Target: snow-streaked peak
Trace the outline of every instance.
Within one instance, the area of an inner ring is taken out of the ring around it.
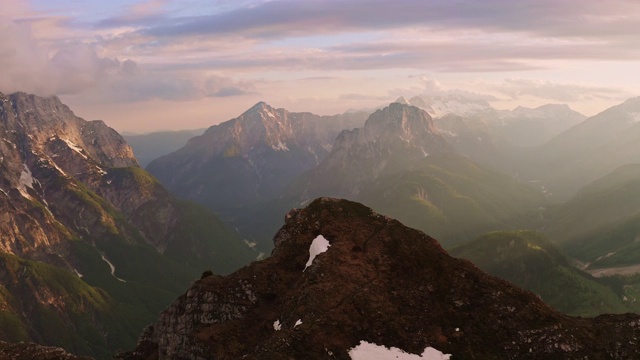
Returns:
[[[401,96],[393,102],[403,104],[410,105],[412,104],[404,97],[404,96]]]
[[[452,114],[464,116],[471,116],[483,113],[497,111],[488,102],[482,99],[478,99],[465,96],[461,94],[445,94],[436,96],[416,96],[411,98],[410,104],[421,108],[428,112],[433,117],[442,117],[446,115]]]

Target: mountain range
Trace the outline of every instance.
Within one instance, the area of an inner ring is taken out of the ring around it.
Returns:
[[[386,214],[407,221],[412,225],[441,237],[445,243],[461,242],[466,235],[479,236],[483,231],[520,227],[524,217],[536,212],[543,197],[533,188],[481,167],[457,153],[426,111],[411,105],[396,102],[369,115],[358,113],[325,118],[304,114],[293,114],[261,103],[248,110],[240,117],[210,128],[201,136],[194,138],[182,149],[153,161],[147,168],[175,193],[210,207],[263,253],[271,250],[269,237],[282,224],[281,215],[289,209],[321,196],[343,197],[363,202]]]
[[[319,340],[336,356],[345,358],[359,343],[382,351],[381,345],[416,354],[433,351],[464,357],[495,358],[498,347],[517,357],[529,351],[522,341],[473,317],[468,307],[451,305],[447,289],[463,295],[458,300],[495,318],[504,317],[503,327],[524,329],[537,355],[560,356],[554,349],[578,358],[589,351],[611,359],[634,355],[631,349],[614,344],[613,336],[634,336],[634,316],[601,316],[595,320],[570,318],[555,311],[582,316],[638,311],[640,258],[637,196],[640,170],[634,161],[640,134],[636,132],[637,98],[587,119],[562,104],[501,111],[468,94],[402,99],[369,112],[351,112],[334,116],[294,113],[259,102],[235,119],[215,125],[187,140],[189,132],[147,134],[130,138],[135,149],[103,122],[81,120],[56,97],[45,98],[18,93],[0,97],[0,340],[60,346],[80,355],[108,358],[116,349],[133,348],[138,332],[195,279],[203,277],[165,311],[156,325],[146,328],[135,351],[123,356],[204,357],[229,349],[229,354],[260,358],[311,356],[324,359]],[[453,255],[465,257],[484,270],[531,291],[534,295],[481,273],[466,262],[450,258],[435,241],[419,231],[435,236]],[[415,304],[430,304],[434,314],[392,312],[389,318],[382,309],[413,309]],[[479,292],[494,299],[497,292],[506,307],[496,310],[488,300],[469,299]],[[56,351],[2,344],[7,351]],[[310,248],[328,250],[303,265]],[[220,276],[272,253],[270,258],[256,262],[229,276]],[[568,341],[562,328],[575,328],[579,336]],[[445,325],[421,327],[413,321],[418,318]],[[340,341],[329,335],[329,328],[345,329]],[[149,161],[148,172],[141,168],[133,152]],[[510,301],[516,301],[524,314],[512,315]],[[350,201],[323,198],[329,196],[359,201],[377,212]],[[459,323],[450,334],[448,315]],[[587,344],[586,338],[604,337],[598,344]],[[484,333],[497,333],[502,340],[486,339]],[[305,210],[288,211],[311,203]],[[361,287],[369,280],[375,287]],[[324,294],[336,294],[335,302]]]

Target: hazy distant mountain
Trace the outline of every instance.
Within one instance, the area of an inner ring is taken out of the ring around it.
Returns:
[[[433,238],[356,203],[327,198],[316,200],[304,209],[288,213],[286,225],[274,236],[275,250],[270,258],[249,265],[228,276],[209,276],[197,282],[161,314],[159,321],[142,334],[135,350],[118,358],[123,359],[185,358],[194,359],[387,359],[404,357],[445,359],[444,354],[450,354],[452,359],[630,359],[640,357],[640,350],[635,341],[640,335],[640,316],[635,314],[601,316],[594,319],[569,317],[553,310],[534,294],[505,281],[486,274],[467,261],[450,257]]]
[[[520,106],[510,111],[500,111],[500,120],[502,128],[499,130],[508,141],[515,145],[522,146],[535,146],[540,145],[552,139],[553,137],[585,120],[587,117],[571,109],[566,104],[548,104],[533,109]]]
[[[141,134],[125,134],[123,136],[132,149],[137,160],[144,169],[151,161],[159,157],[170,153],[177,150],[186,144],[188,140],[203,133],[207,129],[197,129],[193,130],[171,131],[164,131]]]
[[[320,116],[309,113],[292,113],[284,109],[275,109],[261,101],[239,117],[211,127],[202,135],[192,139],[181,149],[149,163],[148,170],[155,175],[170,189],[179,196],[202,203],[223,214],[235,209],[247,209],[261,202],[278,199],[285,188],[296,176],[320,163],[330,151],[337,135],[343,130],[361,126],[367,116],[362,113],[356,113],[332,116]]]
[[[255,255],[209,211],[197,205],[175,199],[149,174],[139,167],[130,148],[119,134],[100,121],[87,122],[77,117],[55,97],[43,98],[21,93],[0,97],[0,247],[0,339],[15,341],[35,341],[44,344],[62,346],[74,352],[106,358],[115,349],[132,344],[136,330],[150,320],[187,283],[209,268],[217,272],[228,272],[245,264]]]
[[[426,111],[413,106],[395,102],[371,115],[363,127],[341,133],[327,158],[315,168],[300,176],[290,191],[290,195],[298,195],[302,201],[320,196],[340,196],[359,201],[387,215],[395,217],[409,225],[438,236],[447,245],[471,239],[487,231],[522,226],[531,214],[535,218],[543,199],[539,192],[508,177],[483,168],[464,157],[455,153],[452,146],[446,142]]]
[[[471,97],[460,94],[453,93],[444,95],[430,96],[416,96],[407,101],[407,104],[414,105],[427,111],[432,117],[436,118],[452,114],[467,117],[494,117],[499,111],[494,108],[485,100]]]
[[[362,128],[343,131],[336,139],[330,153],[319,165],[297,180],[292,192],[302,195],[303,200],[323,196],[355,197],[368,183],[375,181],[380,175],[391,174],[412,168],[414,162],[430,155],[452,151],[452,147],[446,142],[435,127],[429,114],[416,107],[396,102],[371,114]]]
[[[640,165],[633,164],[620,167],[610,174],[587,185],[566,202],[545,212],[547,220],[545,230],[552,240],[565,248],[568,253],[585,263],[585,268],[592,272],[597,269],[628,266],[640,264],[640,201]]]
[[[539,174],[538,180],[545,182],[552,192],[562,199],[574,194],[581,187],[611,172],[621,165],[637,163],[640,158],[640,97],[628,100],[621,104],[608,109],[588,119],[560,134],[532,154],[533,161],[530,168],[534,173]]]
[[[496,143],[504,142],[518,147],[534,146],[542,144],[564,131],[584,120],[585,116],[571,109],[566,104],[549,104],[534,108],[518,107],[512,110],[498,110],[492,107],[487,101],[459,94],[450,94],[438,96],[416,96],[407,101],[404,97],[398,100],[424,109],[433,117],[437,127],[442,130],[445,136],[468,136],[463,142],[459,139],[454,139],[468,148],[473,141]]]
[[[409,226],[438,236],[442,244],[447,247],[471,240],[488,231],[529,228],[536,226],[539,216],[539,207],[544,204],[544,198],[540,192],[505,175],[484,168],[464,157],[457,154],[435,154],[415,163],[413,169],[382,177],[364,187],[355,199],[370,206],[383,214],[396,218]]]
[[[585,272],[575,268],[569,259],[565,256],[542,234],[531,231],[515,231],[511,232],[493,232],[482,236],[475,240],[450,250],[452,256],[461,257],[469,260],[488,273],[507,280],[538,295],[547,304],[561,312],[577,316],[594,316],[606,313],[621,313],[640,310],[640,300],[635,300],[632,295],[633,290],[621,285],[595,278]]]

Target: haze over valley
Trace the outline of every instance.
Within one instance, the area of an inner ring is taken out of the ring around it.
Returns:
[[[640,6],[633,1],[593,2],[501,2],[277,0],[218,1],[124,0],[109,3],[0,0],[0,351],[0,358],[127,359],[359,359],[640,358],[640,86],[637,35]]]

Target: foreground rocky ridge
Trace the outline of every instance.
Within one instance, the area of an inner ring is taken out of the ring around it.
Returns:
[[[484,273],[467,261],[450,257],[434,239],[397,221],[377,214],[362,205],[344,200],[320,198],[304,209],[289,212],[285,225],[274,238],[276,247],[270,258],[247,266],[228,276],[209,276],[197,282],[161,314],[159,321],[146,329],[134,351],[120,355],[119,359],[283,359],[288,358],[323,359],[327,358],[349,359],[348,351],[364,341],[417,354],[430,347],[451,355],[453,359],[550,359],[626,359],[639,357],[640,315],[606,315],[591,319],[575,318],[560,314],[547,306],[535,295]],[[329,241],[329,248],[309,262],[310,245],[321,235]]]
[[[41,360],[93,360],[88,357],[80,357],[68,353],[61,348],[43,346],[31,343],[21,343],[13,344],[0,341],[0,359],[23,360],[32,360],[36,359]]]

